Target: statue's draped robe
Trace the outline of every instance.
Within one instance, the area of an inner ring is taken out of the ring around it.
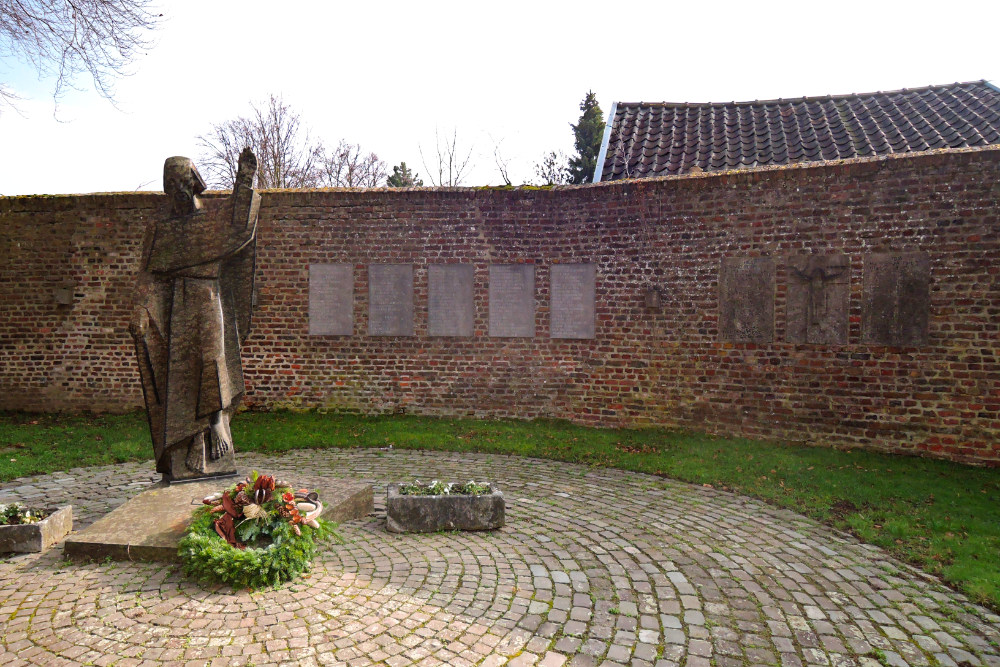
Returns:
[[[234,411],[243,395],[244,385],[239,348],[249,332],[253,283],[257,194],[253,193],[253,205],[240,216],[229,199],[203,201],[203,208],[190,215],[159,220],[148,234],[139,284],[137,308],[145,322],[135,340],[158,472],[170,473],[167,451],[208,430],[211,416],[219,411]]]

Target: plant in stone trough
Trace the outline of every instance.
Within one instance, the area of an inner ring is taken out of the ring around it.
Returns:
[[[324,508],[317,494],[303,489],[294,492],[290,485],[254,471],[251,476],[220,493],[205,498],[202,507],[195,510],[192,522],[179,546],[179,554],[186,574],[199,579],[230,584],[235,588],[259,588],[279,585],[296,577],[308,569],[318,542],[331,538],[340,539],[331,523],[319,518]]]
[[[429,483],[423,483],[418,480],[411,483],[401,485],[399,491],[401,495],[485,495],[491,492],[489,483],[479,483],[471,480],[463,484],[455,483],[447,484],[435,479]]]
[[[47,511],[43,510],[29,508],[20,503],[15,503],[0,505],[0,525],[19,525],[36,523],[46,518],[49,514]]]

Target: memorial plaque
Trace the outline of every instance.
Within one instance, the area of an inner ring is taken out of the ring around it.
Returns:
[[[338,263],[334,264],[314,264],[309,266],[309,335],[325,335],[348,336],[353,334],[353,295],[354,285],[352,264]]]
[[[802,255],[789,257],[786,323],[786,338],[789,342],[823,344],[844,344],[848,343],[850,279],[849,260],[845,255]]]
[[[535,333],[534,282],[534,266],[529,264],[518,264],[514,265],[490,265],[489,270],[490,275],[489,290],[489,335],[495,337],[533,337]]]
[[[474,316],[473,286],[474,266],[466,264],[430,264],[428,268],[428,335],[433,336],[473,336]]]
[[[413,336],[413,267],[408,264],[374,264],[368,266],[369,276],[369,336]]]
[[[595,265],[590,263],[556,264],[551,267],[550,338],[581,339],[590,339],[595,337]]]
[[[775,282],[774,261],[769,257],[742,258],[728,257],[722,260],[719,283],[719,327],[721,339],[726,341],[767,343],[773,341],[774,329],[773,321]]]
[[[926,345],[928,340],[930,261],[926,253],[915,252],[911,253],[886,253],[867,255],[864,260],[862,316],[862,342],[886,345]]]

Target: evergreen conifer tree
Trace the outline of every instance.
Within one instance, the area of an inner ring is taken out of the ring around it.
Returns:
[[[599,106],[595,94],[590,90],[580,105],[581,114],[578,124],[572,126],[575,137],[575,143],[576,155],[570,157],[568,165],[570,174],[570,182],[576,184],[592,182],[605,125],[603,113]]]
[[[416,187],[423,186],[423,182],[418,175],[413,173],[411,169],[406,166],[405,162],[401,162],[399,166],[393,166],[393,173],[388,178],[386,184],[389,187]]]

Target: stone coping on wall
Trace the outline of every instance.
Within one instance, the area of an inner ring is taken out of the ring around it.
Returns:
[[[522,193],[575,191],[584,189],[616,187],[640,184],[710,180],[732,177],[754,179],[779,173],[869,165],[881,168],[902,161],[916,161],[983,153],[1000,161],[1000,143],[986,146],[936,149],[924,151],[846,159],[803,162],[785,165],[740,168],[699,173],[607,181],[577,185],[539,185],[433,186],[405,188],[374,187],[265,188],[257,190],[263,195],[292,195],[304,193],[415,193],[430,194],[439,193],[516,192]],[[49,202],[54,199],[98,198],[117,201],[115,208],[124,208],[126,203],[151,199],[157,200],[163,196],[163,191],[113,191],[108,192],[12,195],[0,195],[0,212],[3,212],[3,205],[14,201],[33,200]],[[206,197],[228,196],[231,190],[208,190],[202,194]]]

